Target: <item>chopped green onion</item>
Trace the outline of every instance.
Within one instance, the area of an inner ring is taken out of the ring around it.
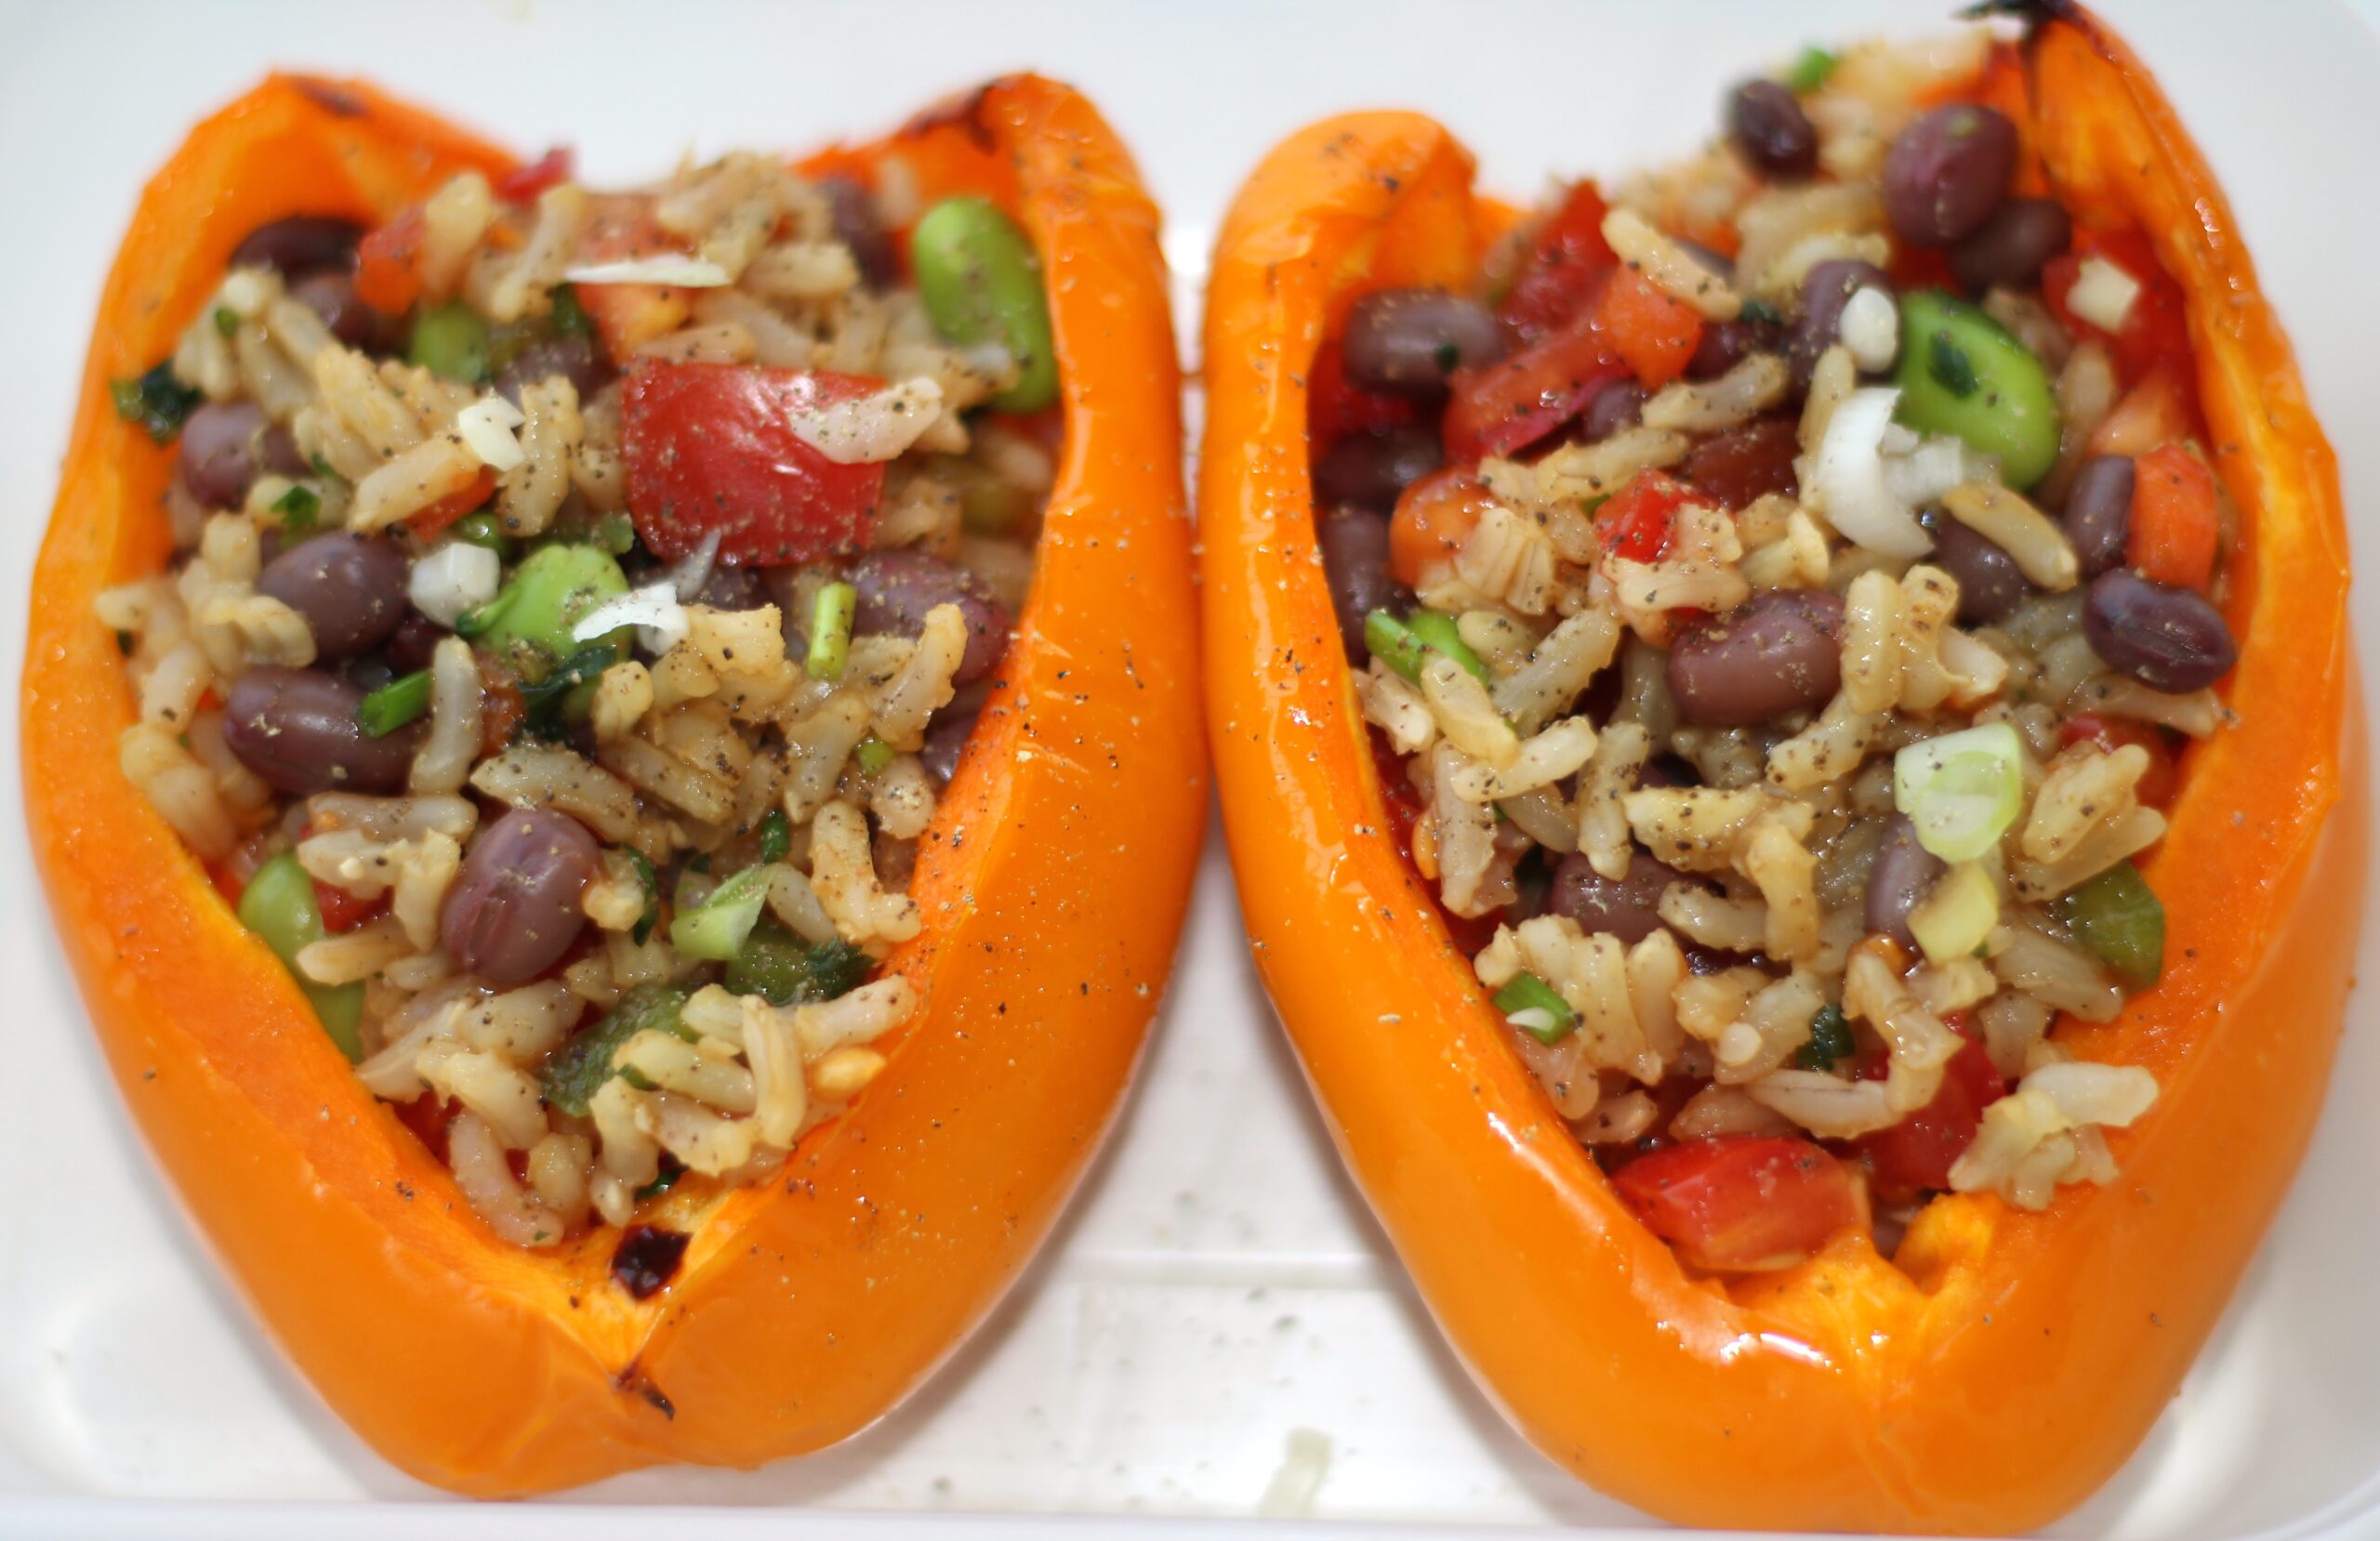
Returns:
[[[637,538],[634,525],[629,514],[615,511],[602,515],[594,521],[589,537],[591,543],[615,557],[627,554],[635,547]]]
[[[1578,1015],[1560,994],[1543,981],[1529,972],[1518,973],[1492,997],[1495,1008],[1505,1015],[1505,1021],[1549,1047],[1559,1043],[1577,1028]]]
[[[1896,809],[1911,819],[1922,848],[1950,863],[1974,861],[1990,851],[2016,818],[2022,804],[2024,749],[2013,725],[1995,723],[1922,741],[1900,749],[1895,758],[1894,794]]]
[[[677,952],[687,957],[722,962],[734,959],[760,919],[774,873],[768,864],[757,864],[739,871],[721,883],[702,903],[677,915],[671,922],[670,940]]]
[[[1907,920],[1912,936],[1930,961],[1938,964],[1975,955],[1999,922],[2001,905],[1998,889],[1981,863],[1969,861],[1953,867],[1910,913]]]
[[[790,850],[791,836],[789,820],[781,808],[771,808],[761,821],[760,841],[760,860],[766,864],[783,862]]]
[[[1407,624],[1412,634],[1426,647],[1446,656],[1485,684],[1493,684],[1492,676],[1484,663],[1461,637],[1456,620],[1452,616],[1423,608],[1408,617]]]
[[[633,1198],[640,1203],[668,1192],[683,1174],[686,1168],[672,1158],[665,1155],[661,1158],[656,1176],[652,1181],[634,1191]]]
[[[356,720],[369,738],[381,738],[423,716],[429,709],[431,686],[431,673],[426,669],[401,677],[364,696],[356,709]]]
[[[1822,1073],[1831,1072],[1837,1063],[1856,1053],[1856,1042],[1841,1007],[1831,1003],[1822,1007],[1814,1014],[1810,1026],[1810,1037],[1796,1052],[1796,1068]]]
[[[110,384],[112,401],[120,416],[143,428],[157,444],[170,441],[203,398],[201,392],[178,382],[168,362],[162,362],[137,378],[115,380]]]
[[[829,681],[840,679],[847,662],[856,601],[855,588],[849,583],[838,582],[823,586],[814,599],[804,671],[813,678]]]
[[[236,335],[241,320],[237,312],[227,306],[218,306],[212,310],[211,319],[218,335],[229,340]]]
[[[1805,95],[1819,89],[1839,63],[1838,56],[1823,48],[1813,46],[1805,48],[1783,75],[1781,83],[1796,95]]]
[[[1780,324],[1785,321],[1784,313],[1776,307],[1757,298],[1745,298],[1741,303],[1739,319],[1749,322]]]
[[[633,942],[641,948],[647,941],[660,915],[660,890],[656,873],[650,860],[641,851],[632,848],[623,848],[623,851],[635,872],[645,896],[645,905],[631,933]]]
[[[483,509],[466,516],[450,527],[449,533],[454,539],[496,552],[500,560],[510,560],[514,554],[516,543],[505,530],[500,518],[492,511]]]
[[[1385,610],[1374,610],[1366,616],[1365,639],[1369,652],[1409,681],[1417,680],[1427,650],[1406,625]]]
[[[898,755],[892,746],[871,732],[855,746],[854,754],[865,775],[873,776],[881,772]]]
[[[360,982],[333,986],[312,982],[298,970],[297,958],[302,948],[324,936],[314,882],[291,851],[284,851],[259,866],[244,889],[237,906],[238,918],[246,929],[259,937],[290,970],[311,1005],[327,1035],[351,1063],[362,1059],[358,1024],[364,1003],[364,987]]]
[[[489,377],[489,333],[486,322],[465,301],[456,299],[422,310],[415,321],[408,346],[408,362],[441,377],[469,384],[484,383]]]
[[[2059,898],[2051,907],[2053,915],[2066,925],[2072,937],[2136,989],[2156,983],[2162,973],[2166,919],[2160,900],[2129,861],[2115,865]]]
[[[565,283],[555,286],[550,292],[550,325],[557,336],[593,337],[595,330],[591,318],[575,296],[575,285]]]
[[[317,493],[303,484],[294,484],[271,505],[271,510],[282,516],[281,523],[284,533],[293,535],[311,533],[318,524],[322,499]]]

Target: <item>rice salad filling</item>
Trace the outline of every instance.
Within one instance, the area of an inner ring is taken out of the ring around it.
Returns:
[[[139,704],[121,763],[299,982],[358,1077],[448,1163],[471,1206],[508,1242],[549,1248],[593,1228],[691,1216],[718,1191],[768,1179],[800,1138],[865,1092],[919,997],[881,959],[922,927],[906,887],[1023,606],[1057,448],[1056,365],[1037,259],[1023,232],[992,203],[962,196],[920,208],[896,156],[869,188],[739,152],[623,193],[589,191],[560,151],[496,183],[469,171],[377,230],[332,218],[284,218],[250,233],[170,359],[114,388],[120,412],[177,449],[168,570],[101,595]],[[638,1262],[633,1293],[667,1282]]]
[[[1976,99],[1991,36],[1983,29],[1924,43],[1818,51],[1729,94],[1723,134],[1696,157],[1619,184],[1564,186],[1489,256],[1472,293],[1394,288],[1358,296],[1308,376],[1318,546],[1397,836],[1552,1104],[1634,1211],[1693,1268],[1727,1274],[1791,1266],[1851,1230],[1888,1255],[1932,1195],[1989,1192],[2027,1210],[2116,1173],[2105,1133],[2143,1117],[2159,1092],[2146,1069],[2076,1059],[2059,1024],[2107,1021],[2162,972],[2164,915],[2135,863],[2158,843],[2188,744],[2226,729],[2218,686],[2237,656],[2222,611],[2237,516],[2209,464],[2180,294],[2138,231],[2081,229],[2046,195],[2009,119]]]

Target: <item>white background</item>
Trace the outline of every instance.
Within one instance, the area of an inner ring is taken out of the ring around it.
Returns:
[[[1605,171],[1684,151],[1711,130],[1724,85],[1812,41],[1939,24],[1944,7],[1861,0],[1782,4],[1209,4],[601,5],[454,0],[392,6],[13,4],[0,4],[0,678],[21,667],[21,597],[50,501],[96,292],[139,186],[192,122],[276,62],[370,76],[529,151],[567,141],[594,182],[654,174],[687,149],[802,145],[883,129],[942,91],[1029,64],[1085,86],[1134,146],[1169,215],[1186,353],[1195,356],[1196,276],[1236,179],[1283,131],[1341,107],[1408,104],[1436,112],[1481,152],[1488,185],[1530,196],[1551,172]],[[1634,1517],[1573,1483],[1514,1438],[1442,1348],[1336,1163],[1249,966],[1219,846],[1211,850],[1168,1011],[1123,1129],[1041,1260],[982,1334],[911,1404],[837,1452],[749,1474],[669,1470],[633,1475],[549,1505],[444,1516],[459,1533],[629,1534],[668,1520],[621,1505],[734,1505],[674,1522],[784,1534],[858,1523],[757,1507],[1210,1517],[1250,1513],[1297,1427],[1322,1430],[1334,1451],[1316,1512],[1331,1519],[1630,1524]],[[418,1534],[433,1500],[348,1436],[259,1336],[180,1215],[123,1116],[44,918],[14,814],[0,824],[0,967],[20,987],[0,1024],[11,1094],[0,1117],[0,1534]],[[2299,1187],[2225,1327],[2133,1467],[2060,1532],[2149,1537],[2333,1531],[2380,1535],[2380,1330],[2370,1311],[2380,1041],[2359,996],[2328,1117]],[[2110,3],[2222,173],[2342,455],[2351,508],[2380,508],[2373,268],[2380,51],[2349,12],[2320,3]],[[0,718],[8,807],[17,808],[14,713]],[[2363,636],[2376,636],[2369,590],[2357,596]]]

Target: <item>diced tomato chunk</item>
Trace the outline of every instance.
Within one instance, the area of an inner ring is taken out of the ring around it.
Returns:
[[[1619,262],[1600,230],[1608,209],[1594,183],[1583,180],[1570,188],[1561,206],[1540,227],[1511,285],[1498,307],[1499,317],[1520,343],[1533,343],[1562,329],[1590,306],[1603,282]]]
[[[625,362],[644,343],[679,329],[691,315],[692,299],[683,287],[643,283],[584,283],[574,286],[574,295],[596,327],[610,359]],[[580,260],[591,263],[628,260],[680,250],[660,228],[646,199],[609,197],[591,200],[593,212],[577,248]]]
[[[2212,469],[2180,443],[2168,443],[2137,460],[2126,552],[2129,564],[2152,580],[2193,590],[2203,590],[2212,579],[2218,540],[2218,496]]]
[[[883,463],[838,464],[795,435],[793,416],[870,394],[881,382],[866,376],[741,365],[653,362],[629,372],[622,391],[622,440],[629,509],[640,537],[664,561],[694,552],[714,529],[722,535],[717,555],[722,562],[770,565],[805,562],[866,547],[886,475]]]
[[[1985,1109],[2005,1094],[2005,1086],[1983,1047],[1971,1039],[1948,1061],[1940,1088],[1931,1101],[1893,1126],[1862,1137],[1855,1143],[1868,1159],[1879,1193],[1896,1199],[1925,1191],[1948,1189],[1951,1166],[1973,1141]]]
[[[2105,231],[2077,230],[2070,249],[2044,266],[2041,282],[2043,299],[2057,318],[2078,338],[2100,341],[2109,349],[2122,382],[2128,386],[2162,368],[2187,384],[2194,377],[2184,296],[2178,285],[2164,272],[2148,241],[2136,230]],[[2142,285],[2119,331],[2111,334],[2073,313],[2067,303],[2084,261],[2096,256],[2122,270]]]
[[[575,172],[575,153],[569,147],[551,148],[536,161],[515,168],[496,184],[495,191],[499,200],[517,204],[534,203],[545,191],[571,179]]]
[[[359,244],[355,285],[356,296],[365,304],[391,315],[403,314],[420,295],[421,285],[415,266],[427,226],[422,208],[414,205],[387,224],[364,235]]]
[[[2194,428],[2193,408],[2186,388],[2171,370],[2160,369],[2149,373],[2129,389],[2093,430],[2086,443],[2090,454],[2111,454],[2139,457],[2171,442],[2190,437]]]
[[[2059,730],[2062,745],[2093,741],[2110,752],[2129,744],[2138,744],[2149,757],[2149,766],[2134,787],[2135,798],[2142,804],[2162,809],[2171,802],[2178,777],[2175,757],[2162,735],[2154,727],[2134,720],[2088,713],[2070,718]]]
[[[464,487],[428,506],[407,518],[404,522],[413,533],[424,540],[432,539],[449,526],[484,505],[494,494],[496,478],[492,469],[483,467],[475,479]]]
[[[1441,431],[1448,463],[1472,463],[1484,456],[1510,454],[1543,438],[1585,409],[1605,386],[1629,377],[1633,371],[1613,348],[1596,310],[1581,311],[1565,329],[1494,363],[1456,373]]]
[[[1649,389],[1658,389],[1683,375],[1703,335],[1702,319],[1693,309],[1658,289],[1638,271],[1623,267],[1613,271],[1598,305],[1603,325],[1613,349]]]
[[[378,913],[386,904],[386,896],[370,900],[361,899],[343,889],[314,879],[313,885],[318,909],[324,930],[330,933],[342,933],[353,930]]]
[[[1676,509],[1694,499],[1688,489],[1660,470],[1646,470],[1636,475],[1595,510],[1593,520],[1598,541],[1608,554],[1646,564],[1659,560],[1672,542]]]
[[[1483,484],[1466,471],[1444,468],[1415,481],[1400,495],[1390,525],[1390,567],[1393,575],[1408,588],[1419,586],[1428,565],[1448,560],[1459,550],[1492,500]]]
[[[1852,1175],[1832,1154],[1807,1139],[1760,1136],[1732,1136],[1685,1141],[1632,1161],[1609,1179],[1623,1202],[1654,1234],[1670,1243],[1683,1260],[1699,1269],[1727,1273],[1787,1268],[1815,1254],[1836,1231],[1862,1221],[1862,1205]]]
[[[1342,344],[1335,338],[1326,341],[1317,351],[1307,376],[1309,432],[1316,456],[1339,440],[1419,421],[1421,415],[1419,402],[1410,398],[1365,389],[1353,384],[1345,375]]]

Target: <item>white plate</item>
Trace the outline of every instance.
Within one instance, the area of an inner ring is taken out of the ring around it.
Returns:
[[[1073,0],[1012,7],[922,0],[901,6],[448,4],[0,7],[0,328],[14,360],[0,383],[0,594],[14,614],[48,507],[96,293],[138,190],[191,123],[277,61],[371,76],[526,150],[570,141],[596,181],[657,172],[687,147],[788,146],[882,128],[938,93],[1028,62],[1087,87],[1133,144],[1168,209],[1185,302],[1229,192],[1281,132],[1338,107],[1399,104],[1434,110],[1480,151],[1489,185],[1530,195],[1553,170],[1609,170],[1682,151],[1709,132],[1726,82],[1806,42],[1937,23],[1938,8],[1877,0],[1680,6],[1209,3],[1157,9]],[[911,1404],[839,1451],[747,1474],[671,1469],[632,1475],[548,1505],[478,1511],[467,1528],[483,1534],[643,1535],[659,1515],[623,1506],[711,1505],[707,1528],[848,1531],[855,1515],[792,1517],[772,1507],[921,1514],[1249,1515],[1300,1428],[1322,1431],[1334,1451],[1315,1512],[1329,1519],[1630,1525],[1635,1517],[1572,1482],[1513,1437],[1443,1349],[1334,1159],[1249,968],[1219,846],[1210,851],[1170,1007],[1124,1128],[1039,1263],[976,1340]],[[284,1365],[227,1287],[131,1135],[41,911],[20,827],[0,820],[0,968],[21,983],[6,1049],[13,1093],[0,1139],[0,1533],[417,1535],[430,1494],[371,1456]],[[2380,1119],[2380,1039],[2360,997],[2326,1119],[2298,1187],[2228,1319],[2137,1459],[2061,1532],[2145,1537],[2380,1533],[2380,1328],[2370,1304]],[[2341,451],[2351,507],[2380,507],[2380,455],[2360,430],[2378,416],[2371,153],[2380,142],[2380,52],[2351,14],[2322,5],[2110,4],[2221,170]],[[11,620],[0,678],[16,678],[23,642]],[[2355,605],[2364,637],[2380,636],[2368,587]],[[16,776],[14,712],[0,729]]]

